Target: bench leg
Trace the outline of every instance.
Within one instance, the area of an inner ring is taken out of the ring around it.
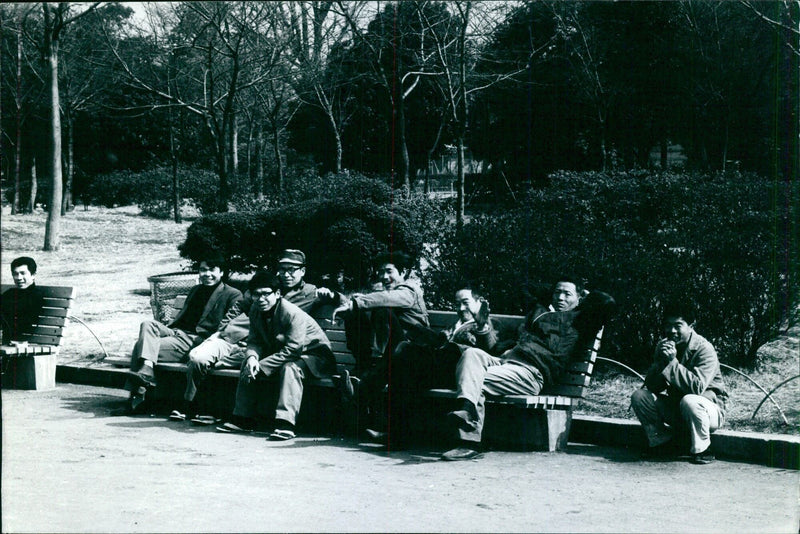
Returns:
[[[572,420],[572,414],[571,410],[544,410],[546,420],[545,420],[547,435],[548,451],[560,451],[566,449]]]

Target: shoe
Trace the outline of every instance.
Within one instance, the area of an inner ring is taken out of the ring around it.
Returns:
[[[186,419],[186,414],[183,413],[178,410],[173,410],[170,414],[168,418],[169,420],[174,421],[185,421]]]
[[[476,459],[481,458],[482,454],[478,450],[466,447],[460,447],[458,448],[452,449],[442,454],[442,459],[446,461],[458,461]]]
[[[156,387],[156,382],[153,368],[143,364],[137,372],[129,371],[128,375],[135,387],[139,387],[143,386],[148,387]]]
[[[389,436],[387,432],[383,432],[367,428],[365,429],[365,433],[368,438],[370,442],[385,445],[387,445]]]
[[[224,433],[249,433],[254,430],[243,428],[233,423],[225,422],[220,426],[216,427],[216,431]]]
[[[711,463],[715,461],[715,457],[710,447],[710,446],[703,451],[699,453],[691,453],[690,463],[698,465],[706,465]]]
[[[191,422],[196,425],[205,426],[209,426],[214,425],[221,422],[221,419],[215,417],[210,415],[197,415],[191,419]]]
[[[346,368],[341,375],[333,377],[333,380],[338,388],[342,396],[345,401],[351,401],[354,399],[356,392],[356,386],[359,382],[358,377],[352,377]]]
[[[295,438],[295,432],[291,430],[287,429],[276,429],[269,435],[268,440],[273,441],[285,441],[290,440]]]
[[[475,421],[467,410],[458,410],[447,413],[447,420],[461,430],[467,432],[473,432],[477,430],[477,421]]]

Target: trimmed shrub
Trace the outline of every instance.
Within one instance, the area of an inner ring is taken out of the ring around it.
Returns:
[[[793,268],[797,265],[796,220],[796,198],[790,184],[767,181],[756,176],[736,173],[727,175],[623,173],[614,174],[561,172],[550,176],[547,188],[530,192],[520,205],[507,213],[475,217],[459,234],[453,228],[444,233],[425,279],[431,305],[436,308],[448,305],[456,288],[466,280],[483,288],[496,313],[524,313],[529,296],[540,284],[550,284],[565,273],[583,277],[594,288],[611,293],[619,303],[619,312],[608,330],[603,347],[616,358],[643,369],[649,364],[654,343],[660,335],[659,321],[662,301],[679,297],[693,302],[699,307],[698,331],[714,343],[722,359],[737,365],[754,365],[758,347],[773,337],[797,309],[798,285]]]
[[[379,182],[362,176],[348,176],[344,173],[336,176],[329,175],[324,183],[317,182],[323,189],[317,193],[322,197],[260,212],[240,212],[205,216],[191,225],[185,242],[179,246],[182,257],[196,260],[209,250],[217,251],[228,258],[231,269],[240,272],[249,272],[261,266],[272,268],[280,251],[286,248],[297,248],[306,252],[308,277],[312,281],[324,275],[334,275],[341,271],[354,287],[363,287],[370,277],[370,258],[390,249],[407,251],[417,257],[422,256],[424,245],[442,224],[446,215],[432,203],[418,199],[400,199],[393,202],[391,189]]]

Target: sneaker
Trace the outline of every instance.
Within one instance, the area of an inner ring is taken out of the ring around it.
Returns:
[[[712,452],[710,446],[703,451],[699,453],[692,453],[691,455],[690,462],[693,464],[702,465],[706,465],[711,463],[715,461],[715,457]]]
[[[447,417],[448,421],[461,430],[467,432],[474,432],[477,428],[477,421],[475,421],[467,410],[458,410],[447,413]]]
[[[475,449],[467,447],[457,447],[459,448],[452,449],[442,454],[442,459],[446,461],[457,461],[477,459],[482,457],[482,453]]]
[[[254,430],[241,427],[233,423],[229,422],[225,422],[220,426],[216,427],[216,431],[224,433],[249,433]]]
[[[195,417],[191,418],[191,422],[196,425],[205,426],[211,426],[221,422],[221,419],[215,417],[211,415],[196,415]]]
[[[172,421],[185,421],[187,417],[185,413],[181,412],[178,410],[172,410],[172,411],[169,416],[168,419]]]
[[[271,441],[285,441],[290,440],[295,438],[295,431],[288,429],[276,429],[269,435],[268,439]]]

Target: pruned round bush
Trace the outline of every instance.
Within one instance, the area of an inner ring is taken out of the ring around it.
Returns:
[[[229,261],[230,269],[241,272],[249,272],[259,267],[273,268],[278,255],[284,248],[297,248],[306,252],[308,277],[312,279],[341,271],[357,288],[366,284],[370,273],[370,261],[373,256],[390,249],[405,250],[418,257],[431,233],[428,223],[410,210],[410,201],[379,204],[370,199],[353,199],[354,192],[348,191],[341,196],[302,202],[262,212],[244,212],[208,215],[193,223],[188,230],[186,241],[179,247],[182,256],[198,261],[209,249],[223,254]]]

